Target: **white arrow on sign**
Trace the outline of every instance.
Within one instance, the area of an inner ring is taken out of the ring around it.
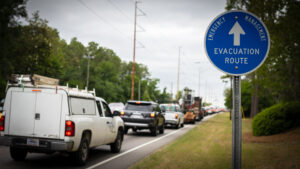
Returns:
[[[243,35],[245,35],[245,32],[244,31],[238,22],[236,21],[234,25],[231,29],[229,33],[229,35],[233,34],[234,36],[234,46],[240,46],[240,37],[241,33]]]

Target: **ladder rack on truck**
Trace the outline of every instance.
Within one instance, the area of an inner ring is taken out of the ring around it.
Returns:
[[[88,91],[87,88],[83,89],[78,89],[78,85],[76,88],[69,88],[68,84],[65,86],[59,86],[59,80],[57,79],[39,75],[35,74],[31,75],[25,74],[26,75],[20,74],[12,74],[9,78],[9,79],[6,90],[8,89],[8,86],[30,87],[45,88],[51,88],[62,89],[66,90],[71,93],[77,92],[88,93],[93,94],[91,95],[96,96],[95,89]]]

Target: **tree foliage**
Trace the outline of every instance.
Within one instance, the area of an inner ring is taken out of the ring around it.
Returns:
[[[0,98],[4,98],[7,77],[12,73],[25,74],[38,74],[59,79],[61,85],[68,85],[71,87],[78,87],[82,89],[87,86],[87,82],[88,60],[86,56],[91,55],[89,70],[89,90],[96,89],[96,95],[104,98],[109,102],[125,102],[130,98],[132,75],[132,62],[127,63],[121,60],[113,50],[101,46],[95,42],[90,42],[85,46],[74,37],[69,43],[59,37],[58,31],[48,26],[47,21],[40,18],[37,11],[28,19],[25,7],[25,1],[19,0],[0,1],[0,22],[0,56]],[[159,80],[151,77],[147,67],[142,64],[136,63],[135,68],[135,98],[137,101],[139,95],[141,100],[168,102],[170,101],[170,95],[165,88],[162,92],[157,88]],[[17,21],[21,17],[25,20],[22,24]]]
[[[299,48],[300,40],[300,17],[299,13],[300,9],[300,2],[297,0],[263,0],[265,1],[257,0],[227,0],[226,10],[237,9],[246,10],[255,14],[264,22],[268,29],[270,34],[271,46],[268,57],[265,62],[255,73],[255,78],[251,78],[253,74],[248,75],[247,77],[252,84],[258,84],[258,94],[260,101],[259,105],[261,110],[273,104],[283,101],[289,101],[300,100],[300,85],[299,87],[300,79],[300,52]],[[252,95],[253,91],[251,91]]]

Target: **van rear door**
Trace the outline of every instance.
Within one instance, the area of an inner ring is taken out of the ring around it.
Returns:
[[[12,92],[12,94],[10,112],[9,133],[9,135],[28,136],[33,136],[34,130],[34,120],[36,93],[22,92]]]
[[[16,92],[12,91],[11,108],[11,114],[9,126],[9,135],[27,136],[31,137],[50,138],[59,138],[62,106],[62,95],[60,94],[41,92]]]
[[[35,122],[34,133],[36,137],[57,138],[59,138],[60,125],[61,113],[62,96],[61,94],[49,93],[37,93],[36,96],[36,103]]]

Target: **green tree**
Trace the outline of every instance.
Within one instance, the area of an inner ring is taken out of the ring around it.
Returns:
[[[271,39],[271,46],[268,58],[265,62],[256,72],[249,75],[253,88],[252,95],[264,101],[265,97],[268,101],[261,104],[256,104],[256,106],[263,105],[267,106],[271,104],[278,103],[281,101],[285,101],[300,100],[300,88],[299,84],[300,80],[300,57],[299,59],[300,52],[299,48],[300,38],[300,31],[298,28],[300,25],[300,17],[299,13],[300,7],[300,2],[296,0],[267,0],[263,1],[255,0],[228,0],[226,9],[241,9],[249,11],[257,15],[266,25],[269,31]],[[260,110],[266,107],[261,107]]]
[[[27,14],[25,6],[25,0],[6,0],[4,1],[0,1],[0,98],[4,98],[7,77],[12,73],[13,73],[14,68],[14,64],[12,62],[13,56],[11,56],[11,52],[13,47],[14,47],[13,43],[20,35],[20,24],[17,19],[23,18],[23,19],[27,17]]]
[[[63,41],[61,42],[61,46],[65,61],[63,67],[64,67],[63,74],[60,79],[61,80],[61,84],[65,85],[68,83],[70,87],[75,87],[78,85],[79,88],[83,88],[85,87],[86,79],[86,63],[87,63],[85,58],[83,58],[87,51],[84,45],[78,41],[77,40],[76,38],[72,38],[69,45],[67,44]]]

